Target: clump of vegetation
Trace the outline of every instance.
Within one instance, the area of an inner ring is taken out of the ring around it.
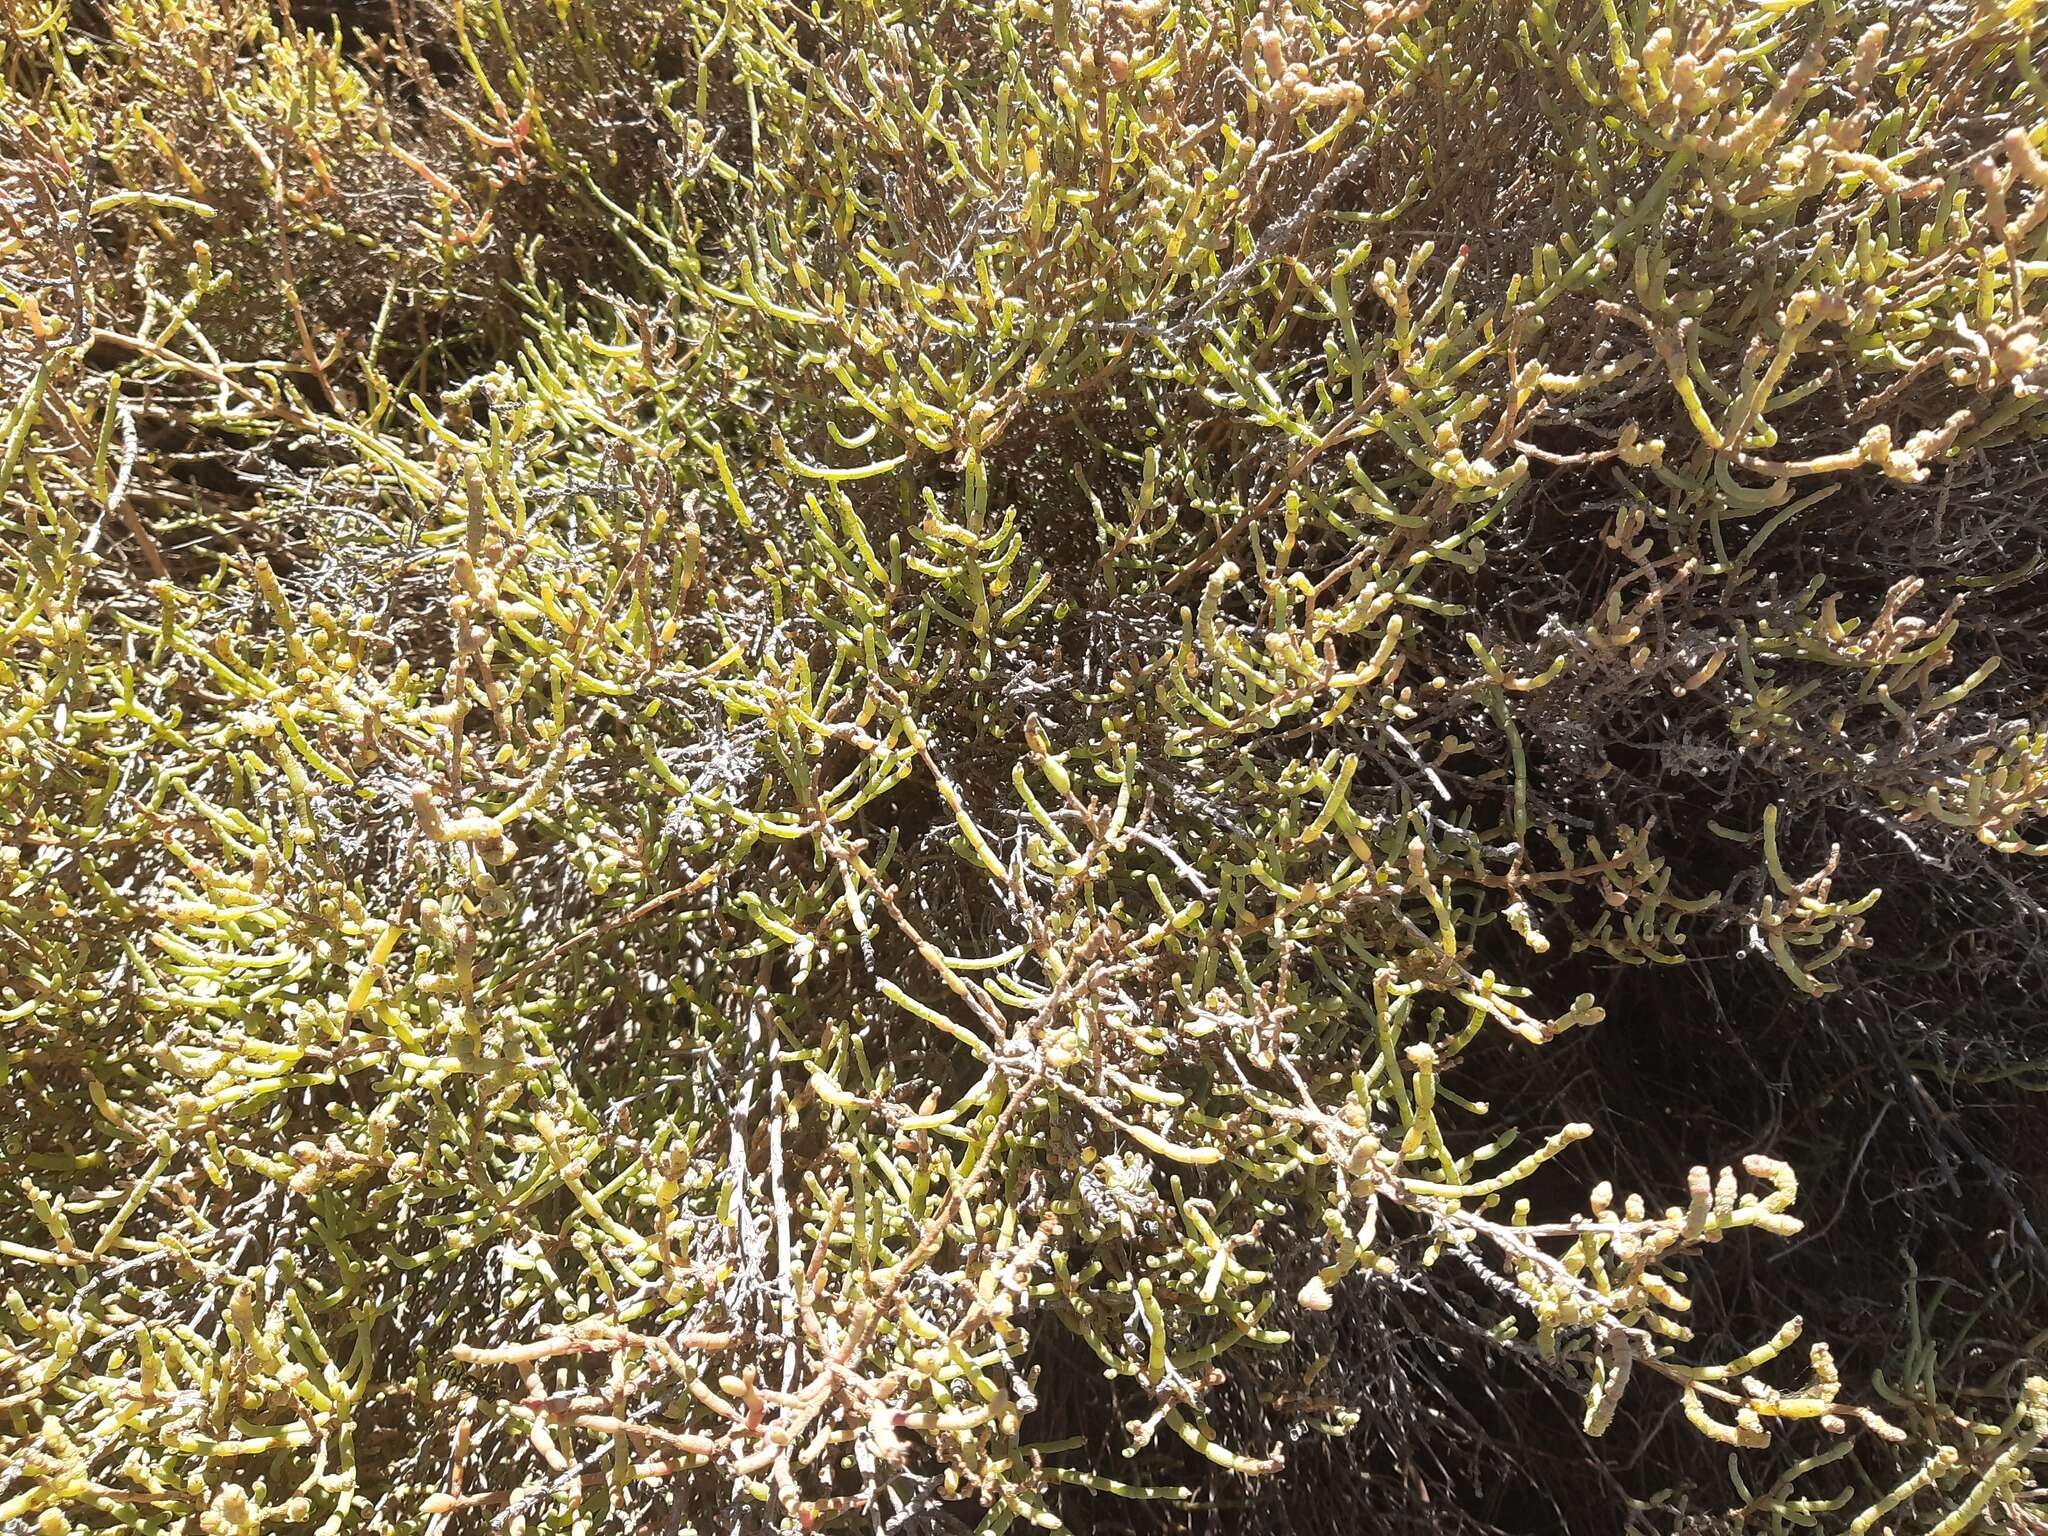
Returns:
[[[2041,524],[2048,124],[2030,5],[1491,0],[395,0],[390,9],[216,0],[5,0],[0,58],[0,771],[0,1528],[57,1532],[1246,1530],[2037,1531],[2048,1521],[2043,1092],[2048,1086],[2048,659]]]

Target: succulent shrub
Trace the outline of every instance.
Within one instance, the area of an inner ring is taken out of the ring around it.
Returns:
[[[1,65],[0,510],[0,1526],[40,1531],[806,1530],[1388,1528],[2039,1530],[2044,1512],[2039,983],[2048,751],[2039,518],[2048,125],[2029,4],[1069,0],[555,0],[268,8],[247,0],[8,0]]]

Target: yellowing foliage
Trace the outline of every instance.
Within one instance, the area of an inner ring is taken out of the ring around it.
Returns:
[[[2028,3],[876,0],[466,0],[376,13],[213,0],[9,0],[0,60],[0,1121],[0,1527],[198,1532],[1096,1529],[1283,1470],[1300,1429],[1358,1427],[1372,1405],[1319,1394],[1308,1346],[1393,1295],[1465,1295],[1495,1347],[1568,1384],[1601,1446],[1690,1420],[1667,1486],[1577,1517],[1656,1530],[1703,1512],[1765,1530],[2037,1529],[2048,1398],[2024,1337],[1978,1368],[1930,1357],[1849,1375],[1762,1279],[1726,1333],[1715,1280],[1799,1235],[1797,1159],[1717,1128],[1714,1160],[1630,1194],[1601,1181],[1664,1123],[1627,1099],[1522,1128],[1487,1106],[1594,1025],[1633,969],[1756,966],[1732,1028],[1871,999],[1889,895],[1840,829],[1872,825],[1923,869],[2016,867],[2048,845],[2048,723],[2039,639],[1979,618],[2025,586],[2048,361],[2037,354],[2048,253],[2048,122]],[[2004,1048],[1934,1075],[2031,1092],[2039,1060]],[[1824,1171],[1824,1208],[1855,1199],[1848,1149]]]

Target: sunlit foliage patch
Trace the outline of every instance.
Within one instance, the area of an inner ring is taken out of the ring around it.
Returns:
[[[1944,1203],[1935,1151],[2046,1087],[2037,1021],[1901,1035],[1899,976],[1990,996],[2031,962],[1974,958],[1986,911],[2032,925],[2048,837],[2048,665],[2038,592],[2048,140],[2032,4],[1075,0],[257,5],[250,0],[7,0],[0,75],[0,1087],[0,1527],[41,1532],[1231,1529],[1320,1432],[1349,1444],[1385,1504],[1432,1529],[1502,1517],[1484,1425],[1405,1394],[1477,1349],[1530,1379],[1507,1418],[1611,1476],[1567,1516],[1590,1529],[2040,1530],[2048,1408],[2028,1189],[1977,1151],[1939,1153],[2009,1205],[1935,1321],[1794,1315],[1808,1211]],[[1871,1030],[1824,1099],[1774,1098],[1775,1132],[1698,1087],[1659,1101],[1603,1076],[1541,1077],[1588,1033],[1684,1031],[1613,1007],[1638,971],[1715,995],[1690,1023],[1719,1063]],[[1889,972],[1886,922],[1955,933]]]

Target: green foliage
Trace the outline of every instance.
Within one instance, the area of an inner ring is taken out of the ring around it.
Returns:
[[[1769,1287],[1704,1323],[1729,1246],[1773,1251],[1801,1230],[1793,1161],[1719,1130],[1720,1171],[1664,1160],[1633,1194],[1588,1120],[1524,1127],[1487,1105],[1600,1020],[1615,977],[1760,959],[1734,1028],[1855,996],[1888,902],[1830,830],[1860,816],[1932,863],[2019,864],[2048,847],[2041,650],[1972,617],[2034,576],[2002,500],[2048,423],[2036,350],[2048,247],[2048,123],[2027,1],[1946,6],[999,0],[476,4],[320,20],[239,0],[10,3],[4,51],[6,405],[0,442],[0,1108],[12,1178],[0,1205],[0,1521],[43,1531],[794,1529],[1102,1528],[1279,1471],[1299,1430],[1357,1427],[1367,1405],[1318,1395],[1305,1341],[1384,1294],[1465,1289],[1498,1348],[1571,1387],[1592,1437],[1690,1420],[1663,1489],[1601,1519],[1900,1531],[2037,1528],[2048,1402],[2035,1341],[2007,1330],[1968,1371],[1922,1347],[1853,1378]],[[1880,544],[1846,567],[1825,552],[1855,524],[1940,539],[1969,511],[1962,554]],[[1969,1069],[2030,1093],[2042,1069],[2010,1043]]]

